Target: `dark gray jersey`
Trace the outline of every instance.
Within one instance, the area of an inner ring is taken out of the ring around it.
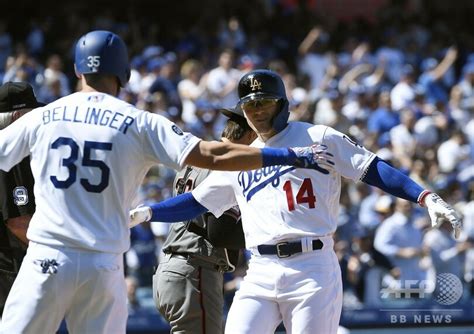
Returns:
[[[207,213],[189,221],[171,224],[169,234],[163,247],[164,253],[172,253],[189,254],[196,258],[218,265],[223,268],[229,267],[228,251],[224,248],[214,247],[205,236],[207,229],[207,221],[210,214]],[[173,195],[175,196],[179,193],[191,191],[209,175],[210,171],[206,169],[199,169],[201,168],[187,166],[176,174],[173,186]],[[234,208],[223,214],[231,217],[236,221],[240,219],[240,213],[237,208]]]

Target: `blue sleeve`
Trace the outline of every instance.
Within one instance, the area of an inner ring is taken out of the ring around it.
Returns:
[[[189,220],[207,212],[208,210],[203,206],[193,197],[192,193],[188,192],[152,205],[151,204],[152,214],[151,221],[164,222],[180,222]]]
[[[287,148],[274,148],[266,147],[261,149],[263,167],[271,166],[276,165],[293,165],[297,159],[296,154]]]
[[[377,157],[376,157],[369,166],[365,175],[362,179],[362,181],[372,186],[377,187],[394,196],[405,199],[412,202],[418,202],[419,197],[424,189],[407,176],[398,170],[390,166],[389,164]]]

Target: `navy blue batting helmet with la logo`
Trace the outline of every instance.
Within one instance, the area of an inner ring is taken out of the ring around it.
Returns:
[[[239,102],[239,106],[251,100],[274,99],[278,100],[280,109],[279,113],[273,118],[273,128],[278,131],[281,131],[287,124],[289,116],[289,105],[284,84],[280,76],[276,73],[272,71],[264,69],[258,69],[247,73],[240,79],[238,87]]]

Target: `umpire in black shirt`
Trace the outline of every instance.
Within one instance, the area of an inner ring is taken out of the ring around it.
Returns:
[[[30,167],[30,161],[28,156],[8,172],[0,171],[0,291],[0,316],[3,311],[5,301],[24,257],[28,242],[26,235],[28,224],[35,209],[35,202],[33,192],[34,179]],[[0,87],[0,130],[5,128],[24,114],[37,107],[45,105],[37,101],[32,88],[27,82],[8,82]]]

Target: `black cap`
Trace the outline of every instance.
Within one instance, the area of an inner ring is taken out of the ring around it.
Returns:
[[[35,108],[40,107],[46,105],[37,101],[32,88],[31,85],[25,82],[8,82],[0,86],[0,113],[29,108]]]
[[[233,108],[224,108],[218,109],[218,110],[232,121],[239,124],[240,126],[245,128],[249,126],[247,120],[244,115],[239,105],[238,105]]]
[[[239,118],[245,119],[244,114],[242,110],[239,105],[234,106],[236,107],[230,108],[222,108],[218,109],[219,111],[227,117],[230,118],[236,118],[241,119]]]

